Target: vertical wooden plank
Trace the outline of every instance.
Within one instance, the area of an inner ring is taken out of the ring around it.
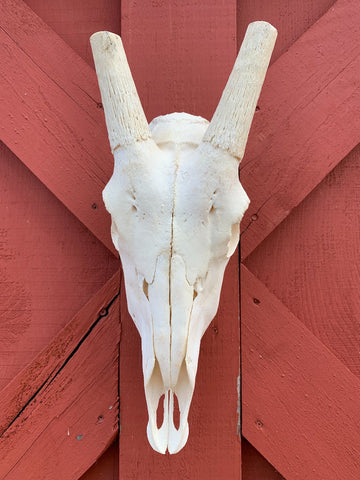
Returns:
[[[154,480],[166,478],[177,479],[191,478],[204,479],[239,479],[241,475],[241,452],[239,439],[237,435],[237,378],[239,374],[239,325],[238,270],[237,259],[235,255],[226,272],[219,312],[203,338],[196,387],[189,418],[190,432],[188,443],[183,450],[174,456],[158,454],[151,449],[146,438],[147,414],[143,386],[139,337],[127,312],[125,297],[123,297],[121,310],[122,326],[120,365],[120,425],[120,479],[150,478]],[[148,119],[175,111],[184,111],[210,119],[222,92],[236,56],[236,1],[199,0],[195,2],[187,0],[158,1],[146,3],[122,0],[122,36],[132,72]]]
[[[176,455],[161,455],[151,449],[146,436],[147,414],[142,375],[140,338],[130,317],[127,312],[125,295],[123,295],[121,307],[120,377],[120,480],[150,478],[150,480],[195,478],[201,480],[224,478],[231,480],[241,478],[241,450],[240,439],[237,435],[238,412],[237,381],[239,373],[239,332],[238,317],[239,313],[238,296],[238,270],[237,259],[233,258],[226,271],[219,310],[217,315],[205,334],[202,341],[196,386],[189,417],[190,434],[186,446]]]
[[[175,111],[183,111],[210,119],[215,109],[233,65],[237,53],[236,38],[236,0],[230,0],[159,0],[145,3],[132,0],[122,0],[122,37],[136,85],[148,119]]]

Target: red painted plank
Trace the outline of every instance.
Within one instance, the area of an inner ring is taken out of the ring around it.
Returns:
[[[88,300],[111,276],[118,268],[118,263],[114,256],[72,215],[4,145],[0,143],[0,272],[0,389],[6,386],[54,337]]]
[[[74,480],[79,478],[107,448],[114,439],[118,430],[118,378],[119,298],[108,304],[108,314],[100,318],[88,331],[68,357],[64,359],[60,369],[56,368],[36,395],[21,413],[6,430],[0,440],[2,459],[0,466],[0,476],[9,480],[24,478],[31,480],[60,478],[64,480]],[[94,314],[93,305],[89,313]],[[68,342],[72,338],[69,332]]]
[[[122,38],[134,79],[148,119],[176,111],[203,116],[210,121],[232,68],[237,53],[236,38],[236,0],[200,0],[196,2],[185,0],[164,2],[156,1],[146,6],[139,2],[124,0],[122,4]]]
[[[242,480],[286,480],[276,471],[272,465],[267,462],[265,458],[261,456],[259,452],[248,442],[243,437],[242,442]]]
[[[41,0],[25,0],[25,3],[53,30],[82,58],[90,65],[93,66],[93,60],[89,40],[90,36],[97,31],[105,30],[120,34],[120,1],[116,0],[83,0],[79,3],[72,0],[59,0],[55,3]]]
[[[273,0],[269,3],[262,0],[239,0],[237,3],[237,19],[238,41],[238,48],[240,48],[240,41],[244,37],[248,24],[261,19],[270,23],[279,31],[271,61],[272,63],[285,53],[298,38],[333,6],[336,0]]]
[[[31,400],[44,385],[57,375],[65,363],[101,316],[106,314],[107,308],[119,291],[119,272],[117,272],[91,299],[56,336],[50,344],[5,387],[1,393],[0,428],[0,435],[6,430],[16,416],[18,416]]]
[[[241,177],[243,185],[251,200],[250,207],[243,220],[242,257],[246,257],[328,173],[337,163],[357,145],[360,137],[359,53],[360,13],[357,0],[340,0],[287,51],[269,70],[259,102],[260,109],[255,116],[244,161],[241,165]]]
[[[238,276],[237,259],[233,258],[226,275],[219,312],[203,339],[196,387],[189,418],[190,433],[188,443],[182,451],[173,456],[156,454],[149,445],[146,436],[147,414],[143,385],[139,336],[127,312],[125,298],[122,299],[122,328],[120,366],[121,417],[120,452],[120,478],[149,478],[153,480],[167,478],[177,479],[190,478],[204,479],[215,478],[238,479],[241,475],[240,450],[240,439],[237,435],[237,378],[239,374],[239,333]],[[211,118],[236,57],[236,1],[202,0],[198,2],[180,1],[139,3],[126,0],[122,2],[122,37],[136,84],[148,118],[176,111],[183,111]]]
[[[314,480],[337,480],[341,478],[355,480],[359,479],[360,463],[360,381],[257,279],[246,268],[242,266],[242,387],[243,409],[243,434],[271,463],[288,480],[310,478]]]
[[[108,449],[95,463],[81,478],[80,480],[119,480],[118,450],[118,441],[115,441]]]
[[[112,171],[112,161],[102,111],[98,108],[100,100],[94,71],[20,0],[6,0],[0,3],[0,61],[8,67],[1,70],[0,82],[1,116],[0,137],[7,145],[35,174],[110,250],[114,252],[109,231],[110,220],[105,210],[100,194]]]
[[[359,261],[360,241],[359,237],[360,183],[360,146],[357,146],[324,180],[259,248],[247,260],[247,267],[265,283],[298,318],[356,375],[360,378],[360,359],[359,355],[360,335],[360,309],[359,286],[360,282]]]

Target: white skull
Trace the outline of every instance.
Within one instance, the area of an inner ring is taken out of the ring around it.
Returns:
[[[159,453],[177,453],[186,443],[189,430],[187,418],[194,389],[201,338],[217,311],[225,266],[238,244],[240,221],[249,204],[249,200],[238,179],[238,166],[244,150],[252,118],[276,36],[276,30],[264,22],[257,22],[249,27],[251,38],[245,41],[211,124],[202,118],[183,113],[176,113],[156,118],[148,126],[135,89],[120,38],[107,32],[99,32],[92,36],[91,40],[108,129],[115,162],[114,172],[103,193],[104,202],[112,218],[112,238],[122,260],[129,311],[141,336],[144,382],[149,418],[147,432],[150,445]],[[157,428],[157,411],[160,399],[164,394],[164,414],[162,426]],[[179,404],[180,422],[178,429],[174,424],[174,398],[175,394]],[[259,38],[266,47],[259,48]],[[239,98],[245,105],[237,105]]]

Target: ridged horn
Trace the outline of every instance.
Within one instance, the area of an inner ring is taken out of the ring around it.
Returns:
[[[131,145],[139,141],[143,141],[151,138],[151,133],[134,83],[122,43],[121,38],[116,34],[105,31],[100,31],[91,36],[90,41],[103,105],[110,144],[113,153],[118,146]]]
[[[277,36],[277,31],[270,23],[259,21],[249,24],[237,58],[219,103],[204,137],[203,141],[211,144],[215,147],[227,151],[241,161],[243,157],[249,132],[257,103]]]

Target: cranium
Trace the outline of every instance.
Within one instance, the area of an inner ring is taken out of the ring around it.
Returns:
[[[110,141],[115,161],[114,173],[103,192],[103,199],[112,219],[111,233],[113,242],[121,257],[127,295],[128,308],[141,337],[144,384],[149,417],[147,432],[150,445],[159,453],[176,453],[186,444],[189,430],[187,418],[195,384],[201,338],[217,311],[224,270],[238,243],[240,221],[250,202],[238,179],[238,165],[243,155],[252,119],[276,37],[276,29],[264,22],[256,22],[250,25],[235,65],[211,123],[202,118],[183,113],[176,113],[156,118],[148,125],[132,78],[120,37],[108,32],[99,32],[90,37]],[[160,398],[164,395],[164,415],[161,427],[157,428],[157,411]],[[174,396],[177,397],[180,414],[179,428],[174,425]]]

